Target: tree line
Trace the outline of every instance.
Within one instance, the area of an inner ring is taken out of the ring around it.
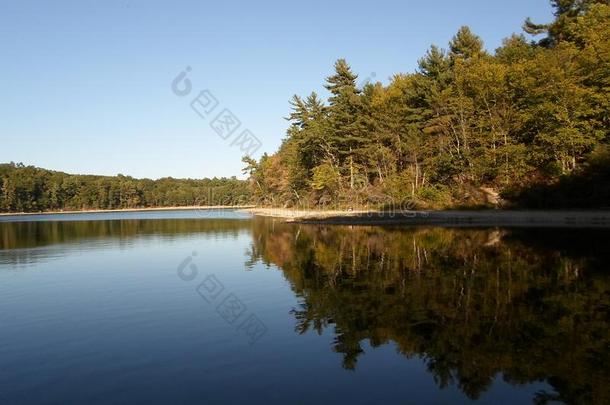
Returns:
[[[291,99],[290,127],[278,151],[257,161],[249,157],[244,158],[253,196],[262,204],[292,206],[336,204],[367,205],[409,204],[430,207],[474,206],[500,204],[540,206],[607,206],[610,199],[610,116],[610,5],[608,0],[553,0],[555,20],[547,25],[526,20],[523,34],[509,36],[493,54],[486,51],[482,39],[463,26],[451,40],[447,50],[432,46],[419,62],[417,72],[393,75],[388,85],[369,83],[359,88],[356,75],[344,59],[339,59],[324,86],[330,96],[325,102],[314,92],[305,97],[296,95]]]
[[[97,209],[117,209],[155,207],[188,206],[231,205],[249,204],[251,196],[247,182],[235,178],[187,179],[162,178],[157,180],[145,179],[136,179],[125,175],[111,176],[75,175],[12,163],[0,165],[0,211],[9,212],[28,212]]]

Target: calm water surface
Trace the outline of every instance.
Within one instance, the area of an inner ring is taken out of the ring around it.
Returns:
[[[0,217],[0,403],[242,403],[495,403],[610,403],[610,272],[609,234],[608,230],[408,228],[348,227],[292,225],[229,211],[167,211],[153,212],[21,217]]]

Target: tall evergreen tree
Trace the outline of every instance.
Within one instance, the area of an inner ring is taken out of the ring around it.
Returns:
[[[466,60],[482,56],[484,54],[483,43],[481,38],[473,33],[468,26],[462,26],[450,42],[450,54],[453,59],[458,58]]]
[[[327,78],[325,88],[332,94],[329,99],[328,118],[330,133],[329,139],[332,150],[331,155],[332,163],[337,165],[350,179],[350,188],[354,188],[354,164],[363,163],[355,161],[361,154],[368,141],[360,117],[363,105],[360,96],[361,90],[357,88],[356,83],[357,75],[352,72],[350,67],[344,59],[339,59],[335,64],[335,74]]]
[[[542,47],[551,47],[555,46],[562,41],[569,41],[573,40],[574,32],[570,30],[570,25],[580,16],[586,13],[594,4],[610,5],[610,0],[552,0],[551,3],[554,9],[555,20],[551,23],[541,24],[532,22],[530,18],[526,19],[523,27],[526,32],[531,35],[538,35],[547,34],[547,36],[538,42]]]

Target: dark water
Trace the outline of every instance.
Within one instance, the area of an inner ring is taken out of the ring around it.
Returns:
[[[291,225],[230,212],[187,212],[183,211],[33,218],[14,223],[0,218],[0,403],[308,403],[556,403],[610,403],[610,275],[609,231],[597,230],[390,228]]]

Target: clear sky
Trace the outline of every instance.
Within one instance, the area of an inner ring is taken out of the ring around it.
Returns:
[[[204,177],[241,175],[241,149],[215,134],[209,123],[222,108],[229,108],[242,124],[238,131],[249,129],[263,144],[254,156],[277,150],[288,123],[282,118],[289,114],[288,99],[294,94],[305,95],[314,90],[324,95],[322,85],[337,58],[345,57],[361,80],[370,77],[385,83],[393,73],[414,71],[417,61],[433,43],[444,47],[461,25],[468,25],[485,40],[487,49],[494,50],[509,34],[520,31],[523,20],[528,16],[537,21],[549,21],[552,13],[548,0],[315,1],[159,1],[129,0],[20,1],[0,0],[0,162],[13,161],[66,172],[114,175],[120,173],[137,177]],[[220,103],[211,115],[202,118],[190,108],[190,101],[207,88]],[[189,65],[192,94],[180,98],[170,90],[173,79]]]

